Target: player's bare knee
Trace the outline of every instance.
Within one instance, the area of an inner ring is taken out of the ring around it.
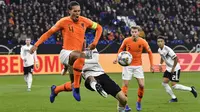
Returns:
[[[124,106],[127,104],[127,96],[126,98],[125,96],[121,98],[120,103],[123,107]]]
[[[127,98],[121,90],[116,96],[116,99],[119,101],[120,105],[125,106],[127,103]]]
[[[128,84],[124,84],[125,87],[128,87]]]
[[[171,85],[173,89],[176,89],[176,82],[172,82]]]
[[[79,58],[85,58],[85,53],[81,53]]]
[[[69,60],[69,64],[72,65],[73,65],[75,61],[79,58],[85,58],[85,54],[79,51],[74,51],[70,53]]]
[[[140,88],[144,88],[144,84],[140,83],[139,86]]]
[[[124,80],[123,84],[124,82],[123,86],[128,87],[129,80],[128,82],[128,80]]]

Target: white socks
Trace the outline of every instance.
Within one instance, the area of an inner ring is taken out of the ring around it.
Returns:
[[[162,84],[164,87],[167,93],[174,99],[176,98],[176,97],[173,92],[171,88],[168,83],[162,83]]]
[[[192,91],[192,89],[193,88],[189,87],[179,84],[174,84],[176,85],[172,86],[173,89],[187,91]],[[166,91],[173,99],[176,98],[176,97],[173,92],[171,88],[168,83],[162,83],[162,84],[164,87]]]
[[[118,105],[118,112],[125,112],[125,108],[123,107],[119,107]]]
[[[179,84],[174,84],[176,85],[172,86],[173,89],[187,91],[192,91],[192,89],[193,88],[189,87]]]
[[[32,74],[30,72],[27,76],[27,83],[28,89],[31,89],[32,83]]]
[[[94,81],[90,82],[90,84],[91,88],[95,90],[96,91],[97,91],[95,85],[98,83],[95,81]]]
[[[27,85],[27,76],[29,75],[25,74],[24,77],[24,79]]]

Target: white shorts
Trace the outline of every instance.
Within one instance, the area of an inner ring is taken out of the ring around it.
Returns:
[[[67,65],[68,65],[69,61],[69,59],[70,53],[74,50],[68,50],[62,49],[60,52],[59,56],[60,60],[61,63]]]
[[[123,67],[122,75],[122,79],[125,80],[130,80],[133,78],[131,77],[140,78],[144,78],[144,74],[142,66],[125,66],[127,67]]]

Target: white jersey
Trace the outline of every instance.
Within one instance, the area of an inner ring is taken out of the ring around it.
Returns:
[[[23,65],[24,67],[28,67],[34,65],[34,59],[37,64],[38,62],[36,50],[33,54],[30,54],[30,50],[32,46],[33,45],[26,46],[28,45],[25,45],[21,47],[20,55],[22,60],[23,60]]]
[[[165,45],[164,45],[163,49],[159,48],[158,51],[158,52],[163,60],[165,61],[166,65],[166,70],[169,72],[171,72],[172,68],[174,64],[174,60],[177,56],[173,50],[169,47]],[[175,68],[175,71],[179,70],[180,69],[181,69],[180,65],[178,62]]]
[[[99,76],[105,73],[103,69],[99,63],[99,54],[97,50],[95,49],[93,50],[92,51],[92,59],[85,59],[85,64],[82,71],[83,71],[83,72],[82,76],[86,79],[90,76],[95,76],[93,77],[98,76]]]

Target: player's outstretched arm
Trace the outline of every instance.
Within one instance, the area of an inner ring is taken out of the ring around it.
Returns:
[[[34,55],[34,61],[37,69],[39,67],[38,63],[37,52],[38,51],[35,51],[33,57]]]
[[[35,52],[36,51],[38,46],[47,40],[51,35],[55,33],[61,29],[62,29],[61,22],[63,21],[59,20],[54,26],[42,35],[39,39],[34,45],[31,49],[30,52],[31,54]]]
[[[59,30],[60,30],[60,27],[56,26],[53,26],[53,27],[43,34],[35,44],[35,46],[38,46],[48,39],[51,35],[55,33]]]
[[[102,26],[98,24],[95,22],[93,22],[93,24],[91,28],[96,30],[96,32],[94,40],[88,47],[89,48],[92,50],[96,48],[96,44],[97,45],[100,38],[103,30]]]
[[[96,48],[96,44],[97,45],[102,33],[103,29],[101,25],[95,22],[94,22],[91,20],[87,18],[84,18],[86,24],[88,28],[90,28],[96,30],[96,32],[94,40],[88,47],[91,51],[92,50]]]
[[[144,47],[148,54],[150,63],[150,71],[153,72],[154,72],[153,61],[153,54],[147,42],[145,40],[144,43]]]

